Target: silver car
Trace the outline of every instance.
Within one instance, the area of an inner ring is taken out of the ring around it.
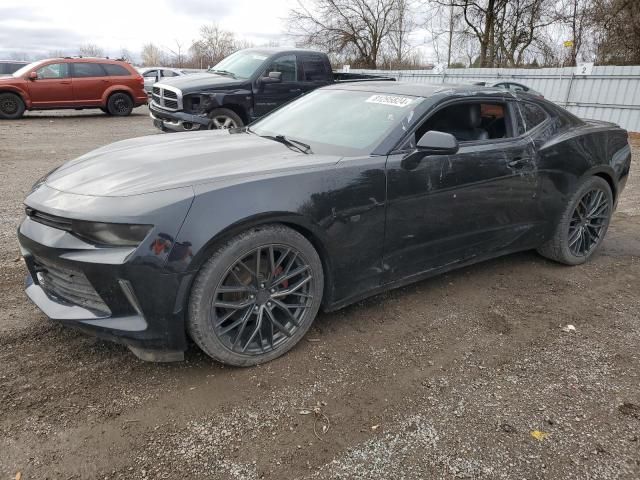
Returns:
[[[144,88],[147,94],[151,94],[153,84],[167,77],[183,76],[188,73],[183,69],[168,67],[146,67],[142,68],[137,68],[138,72],[144,77]]]

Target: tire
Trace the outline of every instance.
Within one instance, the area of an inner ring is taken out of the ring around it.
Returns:
[[[107,110],[110,115],[117,116],[126,116],[130,115],[134,107],[133,101],[129,95],[125,93],[120,92],[116,92],[109,97],[107,104]]]
[[[103,107],[99,107],[102,112],[108,115],[110,115],[109,110],[107,108]]]
[[[601,245],[607,231],[613,211],[613,194],[607,181],[600,177],[594,176],[586,178],[579,183],[578,187],[568,203],[560,218],[553,235],[545,244],[537,249],[542,256],[567,265],[578,265],[584,263],[591,258]]]
[[[240,117],[232,110],[225,108],[217,108],[208,113],[209,120],[208,129],[223,129],[236,128],[244,126],[244,123]]]
[[[17,119],[21,118],[26,108],[24,103],[20,96],[13,93],[7,92],[5,93],[0,93],[0,119]]]
[[[318,312],[322,299],[324,280],[322,264],[317,252],[303,235],[285,226],[274,224],[252,228],[232,238],[219,247],[204,264],[194,282],[189,300],[187,328],[192,339],[210,357],[225,364],[244,367],[264,363],[281,356],[293,347],[306,333]]]

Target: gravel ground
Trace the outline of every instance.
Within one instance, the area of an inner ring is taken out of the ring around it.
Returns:
[[[22,214],[21,201],[34,181],[60,163],[99,146],[126,138],[155,133],[143,107],[124,120],[86,112],[31,113],[18,122],[0,122],[0,240],[5,247],[0,253],[0,479],[66,479],[420,479],[435,478],[540,479],[640,479],[640,208],[640,183],[632,176],[599,255],[586,265],[568,269],[529,252],[501,258],[371,298],[336,313],[320,315],[304,341],[283,358],[252,369],[224,368],[192,348],[182,364],[150,364],[141,362],[121,346],[103,342],[53,324],[26,300],[21,288],[25,269],[20,259],[14,232]],[[564,333],[562,326],[575,324],[576,333]]]

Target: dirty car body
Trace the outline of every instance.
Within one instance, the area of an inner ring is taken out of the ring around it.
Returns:
[[[431,86],[384,82],[336,86],[319,89],[253,124],[248,130],[199,132],[137,138],[106,146],[65,164],[38,182],[26,199],[27,216],[19,228],[19,242],[29,271],[26,293],[51,318],[96,335],[128,344],[142,358],[157,359],[158,352],[169,352],[169,358],[180,358],[187,345],[185,322],[194,279],[215,248],[241,231],[269,224],[282,224],[303,234],[320,254],[324,271],[323,309],[332,311],[370,295],[452,269],[497,256],[538,247],[550,238],[560,215],[579,182],[587,176],[597,175],[609,182],[616,201],[625,184],[631,163],[626,131],[612,124],[582,121],[548,101],[499,89],[473,86]],[[362,115],[363,127],[341,133],[342,125],[336,125],[333,137],[313,137],[313,120],[285,132],[311,150],[274,140],[279,120],[311,103],[317,103],[340,121],[340,104],[345,116]],[[419,140],[436,126],[454,136],[459,143],[451,150],[423,149]]]

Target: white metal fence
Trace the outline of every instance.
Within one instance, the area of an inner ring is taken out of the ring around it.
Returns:
[[[400,81],[435,84],[442,83],[452,83],[495,82],[509,80],[524,84],[540,92],[548,99],[566,108],[581,118],[589,118],[615,122],[630,131],[640,132],[640,66],[599,66],[592,69],[590,75],[577,75],[575,67],[530,69],[475,68],[465,69],[450,69],[438,74],[425,70],[400,70],[392,71],[370,70],[351,70],[360,73],[374,73],[394,76]]]

